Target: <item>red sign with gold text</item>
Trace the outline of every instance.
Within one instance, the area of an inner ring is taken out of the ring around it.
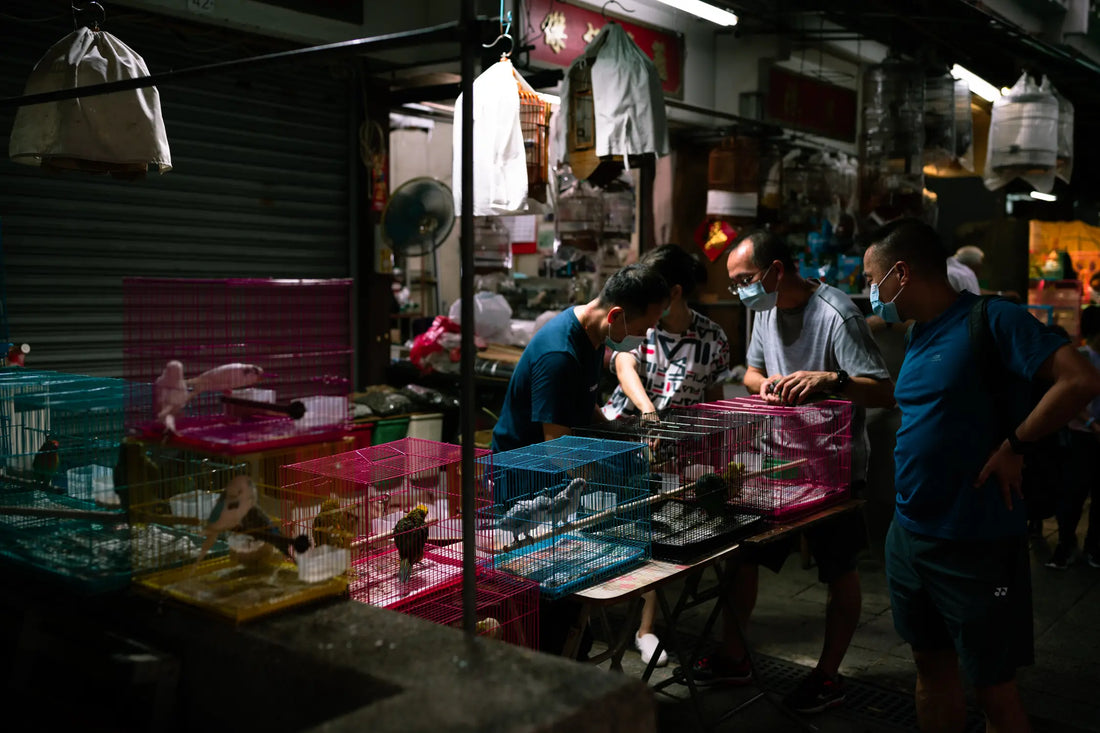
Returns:
[[[529,0],[525,3],[531,28],[536,36],[531,42],[535,47],[530,53],[531,59],[567,68],[608,21],[600,12],[567,4],[559,0]],[[633,23],[616,16],[615,20],[654,63],[666,94],[678,97],[682,95],[682,38],[679,34]]]
[[[769,83],[766,108],[769,121],[774,122],[786,127],[845,141],[854,141],[856,136],[857,96],[854,90],[844,88],[773,66],[769,71]]]

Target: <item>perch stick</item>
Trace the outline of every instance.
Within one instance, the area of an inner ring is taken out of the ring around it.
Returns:
[[[585,528],[617,514],[650,505],[659,501],[674,497],[695,487],[697,481],[666,492],[655,494],[632,501],[624,505],[612,507],[580,520],[558,526],[548,533],[542,534],[535,537],[527,537],[509,545],[504,549],[511,551],[571,531]],[[740,475],[740,482],[767,474],[798,467],[808,462],[809,459],[803,458],[784,464],[769,467]]]

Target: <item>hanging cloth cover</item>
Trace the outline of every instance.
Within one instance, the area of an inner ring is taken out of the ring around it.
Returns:
[[[528,185],[526,155],[520,121],[520,89],[534,94],[534,90],[516,73],[510,60],[504,59],[491,66],[474,81],[474,142],[473,159],[474,181],[474,216],[481,216],[514,214],[526,211]],[[464,100],[460,94],[454,107],[452,185],[455,209],[460,212],[462,199],[461,174],[462,107]]]
[[[556,129],[557,138],[554,149],[559,155],[567,150],[565,138],[571,100],[569,81],[574,68],[590,63],[595,130],[595,152],[598,157],[652,154],[661,157],[670,153],[664,97],[658,72],[651,61],[618,23],[608,22],[571,66],[563,83],[560,116],[562,121]]]
[[[48,168],[108,173],[121,178],[142,178],[150,165],[162,173],[171,169],[171,158],[157,90],[155,86],[103,95],[23,106],[18,109],[9,143],[9,156],[16,162]],[[106,32],[80,28],[51,47],[35,66],[29,77],[24,94],[29,95],[149,76],[148,68],[140,56],[114,36]]]

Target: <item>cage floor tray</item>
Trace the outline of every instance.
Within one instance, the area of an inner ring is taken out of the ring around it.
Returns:
[[[380,554],[365,558],[354,564],[349,573],[350,577],[349,590],[352,598],[373,606],[387,607],[406,602],[423,593],[441,588],[460,580],[462,576],[462,563],[461,546],[436,548],[429,545],[425,550],[424,559],[415,565],[407,582],[402,582],[399,577],[399,558],[396,551]]]
[[[177,433],[172,442],[178,445],[231,455],[291,446],[308,442],[319,442],[342,437],[344,433],[342,424],[311,425],[285,417],[258,417],[247,420],[234,421],[221,418],[216,420],[195,418],[177,418]],[[149,440],[159,440],[164,434],[164,427],[156,423],[145,426],[142,435]]]
[[[538,582],[544,596],[555,598],[582,590],[614,573],[645,560],[649,554],[647,545],[606,541],[597,536],[578,534],[568,534],[548,539],[533,545],[499,555],[495,559],[495,568]]]
[[[675,562],[686,562],[701,555],[728,545],[760,528],[764,520],[758,515],[740,513],[728,505],[712,516],[696,506],[683,501],[669,500],[653,510],[651,518],[653,556],[657,559]]]
[[[255,570],[246,567],[226,557],[204,562],[197,567],[192,564],[142,577],[137,582],[146,587],[165,594],[187,604],[199,607],[237,622],[246,621],[323,598],[340,596],[347,591],[347,578],[340,576],[316,583],[307,583],[299,580],[297,567],[291,561],[268,565]]]

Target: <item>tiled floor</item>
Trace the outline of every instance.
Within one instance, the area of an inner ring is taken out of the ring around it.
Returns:
[[[1050,551],[1044,543],[1033,546],[1036,665],[1020,671],[1019,681],[1036,733],[1073,733],[1100,729],[1100,571],[1080,561],[1063,572],[1042,567]],[[841,669],[843,675],[865,687],[863,710],[841,709],[806,719],[823,732],[856,731],[872,733],[914,730],[911,716],[889,714],[891,706],[910,710],[915,673],[909,649],[894,633],[882,564],[869,558],[860,563],[863,595],[862,620]],[[783,668],[791,675],[789,663],[812,667],[819,653],[824,614],[825,588],[817,582],[815,569],[803,570],[798,555],[792,555],[779,575],[761,572],[761,592],[749,631],[755,653],[777,660],[770,684],[779,691],[790,684],[784,677]],[[797,730],[801,727],[768,702],[760,701],[714,730],[746,733]],[[674,685],[666,690],[676,697],[658,694],[661,733],[699,729],[682,685]],[[705,718],[711,721],[754,693],[752,689],[705,690],[701,699]],[[680,627],[699,633],[705,620],[705,608],[686,612]],[[636,651],[630,650],[624,660],[625,674],[640,676],[643,669]],[[654,681],[669,677],[673,664],[656,672]],[[1046,525],[1046,543],[1053,545],[1054,523]],[[977,716],[969,729],[984,730]]]

